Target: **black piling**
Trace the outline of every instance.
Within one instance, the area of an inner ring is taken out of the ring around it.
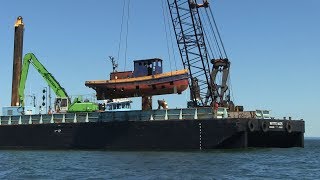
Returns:
[[[23,45],[23,39],[24,25],[23,20],[21,16],[19,16],[16,21],[15,25],[14,40],[14,44],[13,63],[13,70],[12,87],[12,91],[11,106],[18,106],[20,105],[19,94],[18,92],[21,75],[22,65]]]

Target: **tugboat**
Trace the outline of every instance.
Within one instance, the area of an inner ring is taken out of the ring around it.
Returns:
[[[163,73],[162,66],[162,60],[158,58],[152,58],[154,59],[134,60],[134,71],[127,71],[117,72],[114,68],[118,66],[113,62],[113,67],[114,71],[110,75],[110,80],[98,80],[86,81],[85,85],[95,90],[97,95],[97,100],[112,99],[134,97],[141,97],[157,95],[168,94],[180,94],[188,88],[188,70],[186,69],[174,71]]]

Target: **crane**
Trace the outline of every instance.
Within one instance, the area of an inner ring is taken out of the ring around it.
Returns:
[[[20,104],[23,108],[24,107],[25,101],[25,96],[24,92],[30,64],[32,64],[34,67],[39,73],[47,83],[51,89],[52,89],[56,96],[55,103],[55,108],[56,112],[62,112],[60,113],[69,112],[88,112],[97,111],[99,106],[95,103],[91,102],[82,102],[81,98],[79,97],[75,98],[75,100],[71,103],[68,95],[66,91],[54,77],[52,74],[47,71],[47,70],[40,62],[33,53],[29,53],[24,56],[20,82],[18,92],[19,94]]]
[[[230,91],[228,85],[228,81],[230,64],[215,21],[208,1],[204,0],[201,4],[197,3],[197,0],[167,0],[172,23],[179,51],[183,66],[189,70],[189,76],[190,102],[188,102],[188,107],[196,107],[213,106],[217,104],[221,107],[233,108],[233,103],[230,98]],[[205,22],[209,28],[203,27]],[[199,11],[202,7],[206,12]],[[203,20],[205,16],[207,20]]]

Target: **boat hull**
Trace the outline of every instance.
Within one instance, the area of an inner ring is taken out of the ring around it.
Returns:
[[[103,81],[86,81],[85,85],[96,90],[97,100],[122,98],[137,97],[148,96],[168,94],[180,94],[188,88],[188,71],[184,70],[177,71],[168,73],[158,74],[157,75],[140,77],[124,79],[116,79]]]
[[[156,115],[149,120],[126,120],[125,116],[129,114],[123,112],[123,118],[112,116],[113,113],[103,113],[93,122],[71,122],[58,120],[53,123],[23,124],[14,124],[12,119],[11,125],[0,125],[0,148],[37,149],[96,149],[119,150],[198,150],[239,148],[258,147],[304,147],[304,121],[272,120],[248,119],[235,118],[229,119],[224,119],[204,118],[198,117],[187,119],[182,119],[156,120]],[[277,127],[271,126],[274,122],[283,124]],[[264,129],[264,123],[268,123],[268,129]],[[287,129],[285,125],[290,123],[290,130]],[[251,123],[254,124],[252,128]],[[69,121],[72,121],[70,117]]]

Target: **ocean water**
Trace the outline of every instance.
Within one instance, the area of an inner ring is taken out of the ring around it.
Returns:
[[[154,152],[146,151],[82,151],[72,150],[68,151],[16,150],[0,150],[0,179],[140,179],[246,179],[320,179],[320,139],[305,139],[305,148],[290,148],[286,149],[276,148],[250,149],[244,150],[224,150],[175,152],[161,151]]]

